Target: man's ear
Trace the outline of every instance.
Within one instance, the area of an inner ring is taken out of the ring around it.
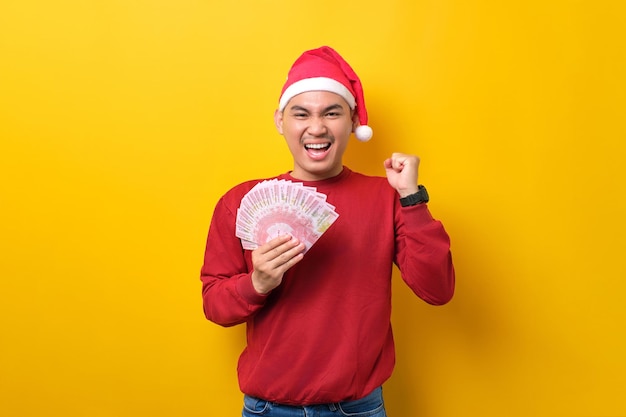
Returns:
[[[282,136],[283,133],[283,129],[282,124],[283,126],[283,112],[277,109],[275,111],[274,117],[275,125],[278,131]]]
[[[355,131],[358,126],[360,126],[360,121],[358,115],[355,108],[355,110],[352,110],[352,122],[353,120],[352,128],[352,132],[356,132]]]

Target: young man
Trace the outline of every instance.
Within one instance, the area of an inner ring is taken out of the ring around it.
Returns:
[[[328,46],[305,52],[294,64],[282,91],[275,117],[276,128],[285,139],[293,158],[293,170],[275,178],[305,184],[324,194],[339,216],[314,245],[305,251],[305,243],[287,234],[277,237],[251,250],[245,250],[236,234],[237,211],[243,198],[260,180],[245,182],[228,191],[216,205],[209,232],[201,275],[204,310],[208,319],[223,326],[247,323],[247,346],[239,360],[238,372],[240,387],[245,395],[243,416],[336,416],[340,415],[385,417],[381,386],[391,375],[395,358],[390,320],[392,267],[394,263],[399,267],[403,279],[418,297],[433,305],[446,304],[453,296],[455,281],[449,238],[440,222],[433,219],[427,207],[428,197],[424,188],[417,183],[419,159],[415,156],[395,153],[383,162],[387,178],[366,176],[352,171],[343,164],[343,155],[352,132],[361,141],[372,137],[359,78],[339,54]]]

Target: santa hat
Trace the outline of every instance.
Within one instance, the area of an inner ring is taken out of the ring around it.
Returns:
[[[373,131],[367,124],[368,120],[367,111],[365,106],[362,85],[357,75],[346,61],[334,50],[326,45],[317,49],[306,51],[295,61],[288,74],[287,80],[282,90],[279,102],[279,110],[283,111],[290,99],[299,94],[310,91],[326,91],[335,93],[343,97],[352,109],[357,111],[360,125],[354,131],[356,138],[363,142],[367,141],[372,137]]]

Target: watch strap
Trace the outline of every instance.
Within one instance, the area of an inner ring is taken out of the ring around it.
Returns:
[[[418,191],[405,197],[400,198],[400,203],[402,207],[406,207],[429,202],[429,196],[426,189],[423,185],[418,185]]]

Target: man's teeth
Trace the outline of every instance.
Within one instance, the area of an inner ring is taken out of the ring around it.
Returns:
[[[327,143],[325,144],[307,144],[306,143],[305,148],[310,149],[324,149],[330,146]]]

